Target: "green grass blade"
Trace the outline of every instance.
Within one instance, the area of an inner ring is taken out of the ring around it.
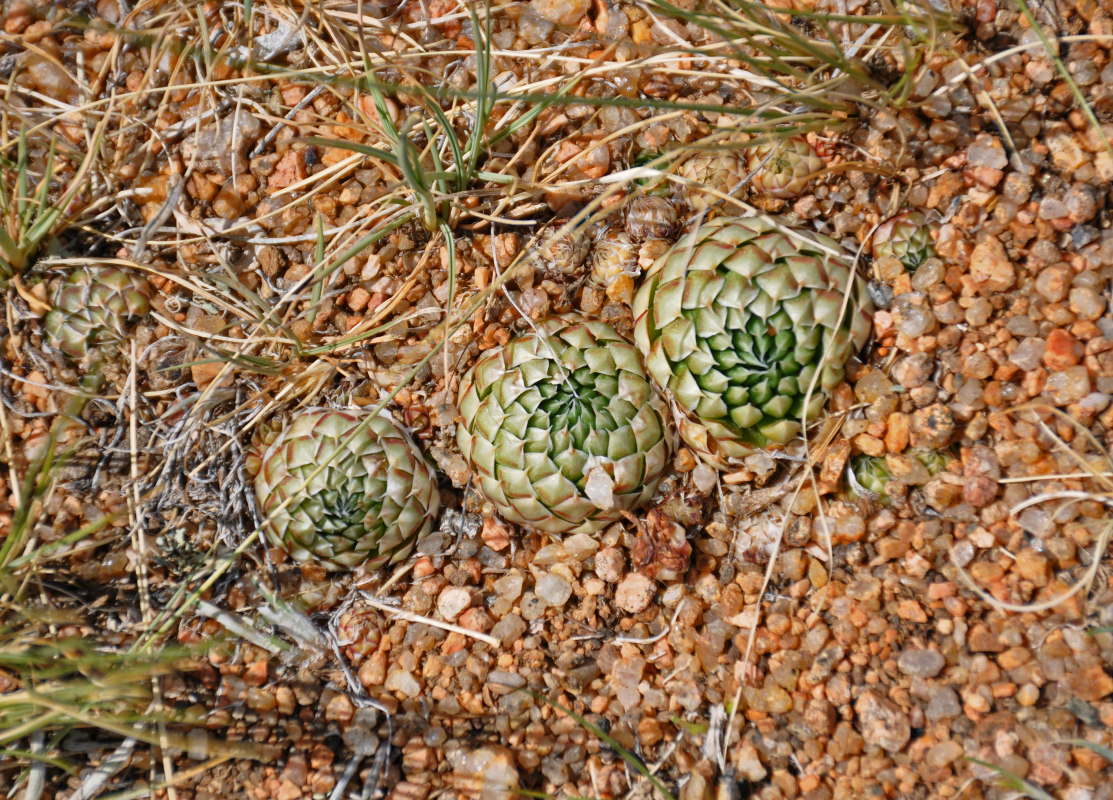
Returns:
[[[321,265],[324,260],[325,246],[323,217],[319,211],[315,219],[316,233],[315,266]],[[307,316],[307,321],[312,325],[316,319],[323,291],[323,279],[319,278],[313,281],[310,307]]]
[[[1029,24],[1030,29],[1035,32],[1063,80],[1066,82],[1082,112],[1097,133],[1107,151],[1113,156],[1113,148],[1093,110],[1090,106],[1080,88],[1054,48],[1033,14],[1026,0],[1015,0]]]
[[[623,758],[626,763],[649,781],[654,788],[663,795],[666,800],[677,800],[649,770],[640,759],[620,744],[604,731],[580,715],[545,696],[528,689],[523,689],[536,699],[547,704],[571,717],[581,726],[603,741]]]
[[[1064,740],[1060,743],[1089,749],[1099,755],[1113,766],[1113,749],[1084,739],[1075,738]]]
[[[1049,793],[1014,774],[994,764],[970,757],[964,757],[970,762],[991,770],[999,775],[999,782],[1003,787],[1017,791],[1034,800],[1056,800]]]
[[[27,195],[28,191],[28,160],[26,130],[21,126],[20,132],[17,142],[17,163],[16,168],[17,172],[15,197],[19,230],[24,230],[28,225],[27,217],[29,204]]]
[[[379,159],[396,167],[400,167],[396,155],[381,149],[350,141],[317,137],[306,137],[305,141],[315,146],[342,149]]]
[[[453,167],[455,174],[455,188],[457,192],[464,191],[471,180],[471,176],[464,161],[459,142],[454,130],[446,115],[432,94],[427,94],[428,99],[427,106],[436,119],[438,124],[443,131],[453,155]]]

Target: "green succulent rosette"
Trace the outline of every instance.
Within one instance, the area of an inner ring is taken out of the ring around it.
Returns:
[[[847,360],[865,345],[871,331],[871,306],[864,281],[851,273],[835,240],[821,236],[788,235],[766,220],[723,217],[708,221],[682,238],[651,266],[634,299],[635,343],[644,356],[649,373],[670,395],[682,438],[709,462],[721,467],[758,449],[781,446],[799,435],[803,420],[818,417],[828,393],[842,380]]]
[[[851,459],[847,470],[848,495],[852,500],[864,496],[875,500],[884,506],[889,506],[888,486],[893,477],[885,457],[861,454]],[[929,476],[934,476],[945,470],[953,458],[943,450],[924,450],[910,453],[925,467]]]
[[[901,262],[907,271],[914,271],[926,260],[936,255],[931,234],[932,227],[923,213],[915,210],[901,213],[883,222],[874,233],[872,240],[872,254],[875,259],[886,258],[894,258]]]
[[[398,562],[408,556],[417,541],[429,533],[439,508],[439,493],[435,471],[406,432],[385,412],[368,420],[365,414],[329,409],[315,409],[300,414],[277,435],[259,458],[254,487],[268,538],[297,561],[314,563],[335,570],[364,566],[371,569]]]
[[[142,276],[114,267],[90,267],[75,270],[61,286],[55,296],[52,310],[44,318],[44,332],[48,343],[76,362],[83,360],[90,351],[99,346],[119,341],[124,338],[130,325],[148,313],[150,308],[151,286]]]
[[[555,316],[541,325],[539,329],[483,356],[461,382],[458,405],[462,419],[457,432],[458,447],[473,470],[478,488],[505,519],[553,534],[593,533],[650,501],[669,462],[667,407],[648,379],[638,351],[607,324]]]

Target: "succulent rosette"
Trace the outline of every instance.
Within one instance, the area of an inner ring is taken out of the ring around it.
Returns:
[[[861,454],[851,459],[847,472],[848,494],[852,499],[864,496],[872,498],[884,506],[888,506],[891,501],[887,491],[893,476],[885,457]],[[929,476],[934,476],[946,469],[952,459],[945,451],[935,450],[912,451],[911,455],[926,469]]]
[[[722,196],[736,196],[742,192],[746,180],[749,176],[744,160],[734,149],[713,149],[698,152],[679,166],[677,174],[688,182],[684,194],[688,204],[695,212],[700,212],[721,201]]]
[[[555,316],[541,325],[539,329],[483,356],[461,382],[458,406],[462,419],[457,434],[458,447],[471,466],[479,489],[505,519],[553,534],[594,533],[652,499],[669,457],[666,404],[650,383],[637,350],[607,324]]]
[[[331,409],[314,409],[300,414],[276,435],[255,464],[255,490],[268,538],[298,561],[315,563],[330,569],[375,568],[404,559],[418,540],[429,533],[440,505],[436,474],[408,434],[385,412],[368,420],[365,414]]]
[[[803,137],[796,136],[750,145],[750,137],[742,136],[725,148],[701,151],[681,164],[677,174],[688,180],[687,202],[696,211],[701,211],[721,200],[720,195],[739,196],[744,189],[755,195],[764,195],[776,198],[791,198],[803,192],[812,176],[825,168],[825,163],[815,150]]]
[[[623,230],[607,230],[595,244],[592,253],[591,280],[600,286],[609,287],[622,275],[635,277],[641,273],[638,263],[638,247]]]
[[[721,467],[758,449],[784,445],[799,435],[803,421],[818,416],[829,392],[842,380],[847,360],[865,345],[871,329],[871,306],[864,281],[850,272],[835,241],[827,237],[784,233],[767,220],[724,217],[708,221],[682,238],[651,266],[634,299],[635,341],[654,380],[669,391],[682,437],[709,462]]]
[[[745,164],[747,171],[753,175],[752,186],[754,193],[767,195],[778,198],[792,198],[802,193],[813,175],[825,168],[825,163],[816,151],[803,137],[793,136],[781,140],[758,145],[745,149]]]
[[[625,231],[634,242],[640,242],[651,238],[666,239],[671,237],[677,226],[677,215],[675,206],[665,198],[650,194],[636,196],[631,199],[625,210]]]
[[[60,287],[54,299],[54,307],[45,317],[44,330],[48,343],[75,361],[80,361],[94,348],[124,339],[129,326],[148,313],[150,308],[151,286],[142,276],[114,267],[90,267],[75,270]]]
[[[886,258],[895,258],[909,271],[914,271],[927,259],[935,256],[930,223],[921,211],[909,210],[889,218],[878,227],[872,238],[872,253],[875,259]]]

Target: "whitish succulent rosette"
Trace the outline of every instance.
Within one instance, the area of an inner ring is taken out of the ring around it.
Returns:
[[[638,263],[638,247],[623,230],[607,230],[595,244],[592,253],[591,280],[600,286],[609,287],[618,279],[623,276],[635,277],[641,273]]]
[[[743,158],[734,149],[711,149],[698,152],[679,166],[677,174],[688,182],[685,187],[685,200],[694,211],[701,212],[718,203],[726,196],[736,196],[740,194],[749,175]]]
[[[607,324],[558,317],[547,320],[536,332],[510,341],[506,346],[481,358],[461,383],[458,407],[462,418],[457,435],[458,447],[473,469],[477,487],[505,519],[553,534],[594,533],[651,500],[669,460],[666,404],[648,380],[638,351]]]
[[[435,471],[406,432],[385,412],[368,420],[366,414],[332,409],[314,409],[298,416],[275,437],[260,457],[255,478],[255,489],[267,536],[274,545],[284,548],[296,561],[314,563],[333,570],[365,566],[372,569],[401,560],[410,554],[415,543],[430,531],[440,503]]]
[[[878,227],[872,238],[872,253],[875,259],[888,258],[895,258],[909,271],[914,271],[927,259],[935,256],[930,223],[921,211],[910,210],[889,218]]]
[[[802,420],[817,417],[829,392],[842,380],[847,360],[865,345],[870,333],[872,308],[864,281],[851,273],[835,240],[821,236],[787,235],[767,220],[724,217],[708,221],[681,239],[651,266],[634,299],[635,343],[645,357],[649,373],[671,396],[682,437],[709,462],[719,467],[761,449],[784,445],[800,434]],[[847,306],[843,314],[844,292],[849,292]]]
[[[666,239],[671,237],[677,226],[677,214],[675,206],[665,198],[650,194],[637,196],[631,199],[625,210],[625,231],[632,241],[639,242],[653,238]]]
[[[54,306],[44,319],[44,331],[48,343],[75,361],[81,361],[90,351],[99,346],[119,341],[124,338],[129,327],[149,312],[152,289],[146,279],[139,275],[113,267],[90,267],[75,270],[60,287],[54,299]]]
[[[825,163],[816,151],[803,137],[793,136],[781,140],[748,147],[745,151],[745,168],[752,176],[752,189],[755,194],[764,194],[772,197],[785,199],[795,197],[804,191],[811,177],[826,167]]]
[[[725,147],[721,146],[698,153],[681,164],[677,173],[688,181],[686,196],[688,204],[696,211],[702,211],[722,200],[722,196],[739,196],[745,192],[753,195],[784,199],[795,197],[803,192],[814,175],[825,168],[825,162],[803,137],[794,136],[753,145],[749,136],[742,136]]]

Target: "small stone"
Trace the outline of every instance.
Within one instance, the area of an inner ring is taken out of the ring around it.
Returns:
[[[566,554],[568,560],[581,562],[595,553],[599,550],[599,542],[596,538],[584,533],[579,533],[567,538],[562,541]]]
[[[519,777],[513,754],[504,747],[491,746],[469,751],[461,749],[449,751],[447,758],[453,767],[452,785],[462,797],[481,797],[485,800],[515,800],[519,795]]]
[[[889,453],[886,457],[886,467],[894,479],[908,485],[924,485],[931,479],[931,475],[923,463],[913,455],[897,454]]]
[[[942,687],[933,691],[925,710],[925,716],[931,720],[951,719],[959,716],[962,712],[961,702],[956,691],[949,687]]]
[[[486,609],[478,607],[470,607],[461,614],[458,621],[461,626],[469,630],[485,633],[491,629],[493,622],[491,616]]]
[[[408,697],[417,697],[421,692],[421,686],[410,671],[400,670],[394,670],[389,673],[384,685],[386,690],[399,692]]]
[[[914,677],[931,678],[939,674],[945,665],[945,660],[943,656],[938,650],[928,649],[917,649],[911,648],[903,651],[898,660],[898,666],[902,672]]]
[[[525,593],[520,602],[521,615],[527,621],[531,622],[544,616],[545,610],[548,606],[544,601],[537,597],[535,593],[531,591]]]
[[[858,380],[854,388],[856,398],[861,402],[870,403],[887,394],[892,390],[893,384],[881,369],[872,369],[863,377]]]
[[[1077,135],[1072,132],[1055,135],[1048,137],[1045,143],[1049,149],[1053,164],[1061,171],[1068,176],[1088,161],[1089,157],[1082,147]]]
[[[571,26],[579,24],[586,15],[591,3],[587,0],[533,0],[531,4],[532,11],[542,18],[559,25]]]
[[[760,760],[760,755],[754,745],[748,741],[744,741],[735,747],[731,756],[731,764],[739,777],[752,783],[761,782],[769,773]]]
[[[1067,191],[1062,199],[1070,220],[1076,224],[1084,223],[1092,219],[1097,214],[1099,207],[1097,194],[1092,186],[1082,183],[1074,183]]]
[[[1113,693],[1113,679],[1100,665],[1096,664],[1086,668],[1069,671],[1067,675],[1067,685],[1072,693],[1079,699],[1088,702],[1095,702]]]
[[[535,588],[535,594],[543,601],[554,608],[561,608],[566,604],[572,592],[572,586],[566,579],[557,574],[549,573],[538,578]]]
[[[953,412],[945,405],[937,403],[918,410],[913,414],[911,424],[911,443],[913,447],[932,450],[942,449],[948,444],[955,431],[955,424]]]
[[[531,562],[534,567],[549,567],[567,560],[568,556],[563,543],[559,542],[554,542],[545,545],[538,550]]]
[[[1030,707],[1034,705],[1039,699],[1040,693],[1039,688],[1032,684],[1026,684],[1018,690],[1016,697],[1018,703],[1023,706]]]
[[[655,595],[656,587],[655,582],[648,577],[639,573],[629,573],[622,580],[615,591],[615,603],[621,609],[631,614],[639,613],[647,608]]]
[[[1051,570],[1050,562],[1047,556],[1029,547],[1019,549],[1016,557],[1015,566],[1022,579],[1031,581],[1034,585],[1040,588],[1046,586],[1050,578]]]
[[[1088,287],[1075,287],[1070,290],[1069,297],[1070,311],[1081,319],[1093,321],[1102,316],[1106,309],[1106,301],[1103,295]]]
[[[1058,263],[1047,267],[1042,270],[1036,280],[1036,291],[1050,302],[1059,302],[1067,297],[1072,277],[1072,272],[1068,264]]]
[[[295,783],[288,779],[284,779],[279,785],[277,790],[273,795],[276,800],[298,800],[303,797],[301,789]]]
[[[237,218],[244,212],[244,204],[243,199],[240,194],[226,186],[221,188],[216,197],[212,203],[212,207],[215,214],[225,220],[232,220]]]
[[[268,177],[268,188],[273,191],[287,188],[306,177],[307,171],[305,160],[305,150],[291,149],[283,156],[275,166],[274,172]]]
[[[358,313],[365,309],[371,297],[370,293],[366,289],[357,286],[348,294],[347,304],[350,310]]]
[[[967,164],[976,167],[986,167],[1002,171],[1008,164],[1008,157],[1001,142],[994,136],[982,133],[977,136],[967,149]]]
[[[936,319],[927,301],[926,295],[921,292],[907,292],[897,296],[893,303],[892,312],[894,321],[900,334],[910,338],[916,338],[931,332],[936,326]]]
[[[493,588],[500,598],[505,598],[511,602],[518,599],[521,595],[524,587],[524,577],[521,572],[514,571],[500,577],[494,583]]]
[[[1079,365],[1055,373],[1049,376],[1045,384],[1043,393],[1058,405],[1066,405],[1080,401],[1090,393],[1092,388],[1088,370],[1085,366]]]
[[[1084,346],[1068,332],[1062,329],[1056,328],[1049,333],[1046,342],[1046,347],[1043,357],[1043,362],[1051,371],[1059,371],[1078,364],[1084,353]]]
[[[999,653],[1005,650],[1006,646],[997,635],[990,630],[986,625],[978,623],[972,627],[968,635],[968,647],[971,652],[982,652]]]
[[[947,741],[939,742],[932,746],[925,755],[925,760],[928,765],[934,768],[940,768],[948,766],[960,758],[963,754],[963,749],[961,745],[954,741],[949,740]]]
[[[490,631],[491,635],[498,639],[506,646],[518,641],[528,629],[526,622],[518,614],[512,613],[499,620]]]
[[[1024,510],[1019,516],[1018,520],[1022,528],[1029,533],[1039,538],[1045,538],[1053,532],[1053,520],[1052,515],[1042,508],[1033,507]]]
[[[911,738],[911,724],[907,714],[889,700],[880,696],[876,692],[869,690],[862,694],[854,705],[859,719],[859,730],[866,741],[892,753],[900,752]]]
[[[1015,281],[1015,269],[1008,257],[1004,247],[996,238],[988,238],[976,246],[970,258],[970,276],[987,292],[992,293],[1005,291],[1012,287]]]
[[[595,573],[600,579],[609,583],[617,583],[622,577],[625,561],[622,551],[612,546],[601,550],[595,554]]]
[[[1036,337],[1027,337],[1020,342],[1008,359],[1019,368],[1025,371],[1035,370],[1041,365],[1046,348],[1046,340]]]
[[[976,508],[983,508],[991,503],[996,498],[999,487],[996,481],[990,478],[982,476],[966,478],[962,488],[962,499]]]
[[[442,618],[449,622],[455,620],[463,610],[471,604],[471,595],[468,590],[460,587],[450,586],[442,590],[437,599],[437,606]]]
[[[922,386],[929,381],[934,370],[934,361],[928,353],[919,353],[904,358],[897,362],[892,373],[895,380],[906,389],[913,389]]]
[[[708,494],[716,487],[718,478],[716,471],[707,465],[701,462],[692,471],[692,482],[696,489],[702,494]]]

